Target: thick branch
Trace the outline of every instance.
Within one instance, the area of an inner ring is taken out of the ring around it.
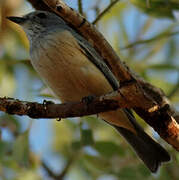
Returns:
[[[118,108],[118,104],[117,101],[113,100],[109,100],[99,101],[95,99],[90,104],[85,101],[69,103],[59,104],[54,104],[53,102],[49,101],[45,101],[42,103],[33,102],[21,101],[17,99],[9,98],[4,97],[6,98],[0,98],[0,111],[3,111],[9,114],[13,114],[23,116],[21,115],[26,115],[32,118],[60,118],[75,117],[79,117],[87,115],[94,114],[107,111],[108,110],[114,110]]]
[[[9,114],[26,115],[33,118],[60,118],[75,117],[89,115],[116,109],[119,108],[131,108],[135,109],[138,114],[146,120],[166,141],[174,146],[178,151],[179,143],[178,145],[179,140],[178,133],[179,127],[174,120],[173,116],[167,116],[165,111],[168,111],[169,107],[168,105],[163,106],[162,108],[159,106],[145,94],[141,94],[141,89],[135,81],[126,84],[118,90],[106,95],[99,97],[89,97],[83,98],[81,102],[77,102],[61,104],[55,104],[50,101],[46,101],[42,104],[34,102],[29,102],[21,101],[10,98],[0,98],[0,110],[9,113]],[[141,113],[140,109],[141,105],[147,110],[142,112]],[[158,119],[159,117],[164,120],[162,126]],[[146,114],[150,114],[150,116],[146,116]]]
[[[120,60],[118,56],[115,52],[111,46],[105,39],[101,33],[90,23],[81,15],[79,14],[71,8],[66,5],[63,1],[59,0],[39,0],[38,3],[34,0],[27,0],[37,9],[41,9],[54,12],[61,17],[72,26],[88,40],[101,55],[106,63],[110,68],[116,77],[122,82],[122,81],[131,80],[131,76],[127,69],[127,68]]]
[[[81,102],[75,102],[60,104],[55,104],[50,101],[44,101],[43,104],[32,102],[21,101],[16,99],[10,98],[0,98],[0,110],[10,114],[22,115],[26,115],[32,118],[56,118],[79,117],[94,114],[111,110],[114,110],[118,108],[136,108],[141,106],[145,106],[148,111],[152,112],[158,110],[158,107],[155,102],[149,100],[149,98],[144,94],[139,94],[141,91],[137,84],[134,87],[133,83],[126,84],[118,90],[103,96],[99,97],[87,97],[83,98]],[[134,95],[130,92],[135,92],[135,97]]]
[[[132,89],[130,94],[134,95],[133,96],[132,101],[138,98],[142,103],[144,99],[140,99],[140,95],[144,94],[149,97],[148,104],[155,102],[159,108],[157,111],[149,111],[146,106],[141,105],[134,109],[143,119],[157,131],[162,138],[163,138],[174,147],[179,151],[179,126],[175,120],[173,114],[176,114],[170,106],[168,101],[166,97],[161,90],[157,88],[146,82],[139,77],[136,76],[124,63],[120,61],[120,59],[112,48],[99,31],[83,17],[65,4],[62,0],[39,0],[37,1],[33,0],[29,0],[33,5],[37,9],[41,9],[54,12],[58,15],[62,17],[71,26],[88,40],[99,53],[103,58],[103,59],[120,82],[120,84],[131,81],[136,80],[138,88],[140,86],[140,93],[137,94],[137,98],[134,97],[136,94]],[[164,110],[161,112],[162,108]],[[134,87],[136,84],[133,84]]]

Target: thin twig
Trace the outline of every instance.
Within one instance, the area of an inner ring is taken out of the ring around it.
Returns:
[[[132,47],[143,44],[150,43],[157,40],[164,38],[166,38],[179,34],[179,31],[175,31],[177,32],[165,32],[155,36],[152,38],[143,40],[139,40],[130,44],[125,46],[126,47],[121,47],[120,49],[122,50],[130,48],[134,48]]]
[[[67,162],[66,165],[62,171],[59,175],[55,174],[47,165],[43,160],[41,164],[48,174],[48,176],[49,176],[55,180],[63,180],[69,169],[74,161],[75,158],[71,157]]]
[[[96,24],[109,10],[120,0],[115,0],[113,1],[100,13],[92,23],[92,24]]]
[[[64,168],[61,173],[57,176],[56,180],[63,180],[68,171],[76,158],[75,157],[71,157],[67,162],[66,166]]]
[[[44,168],[48,175],[50,177],[56,180],[57,180],[56,177],[57,177],[54,172],[50,169],[44,161],[42,161],[41,164],[43,168]]]
[[[78,9],[80,14],[83,14],[83,9],[82,0],[78,0]]]

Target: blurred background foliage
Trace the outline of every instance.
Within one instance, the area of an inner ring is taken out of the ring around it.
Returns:
[[[118,134],[115,130],[94,116],[85,117],[80,119],[76,118],[58,121],[54,120],[33,120],[27,117],[11,116],[0,112],[0,180],[19,180],[23,179],[30,180],[54,179],[77,180],[115,180],[119,179],[123,180],[134,179],[140,180],[144,179],[149,180],[157,179],[164,180],[177,180],[179,176],[179,154],[171,147],[161,140],[157,134],[138,117],[137,118],[149,134],[154,136],[161,144],[167,148],[172,157],[172,161],[168,164],[164,164],[161,169],[156,175],[152,175],[144,166],[127,144]],[[122,0],[118,2],[110,0],[78,0],[74,1],[66,0],[67,4],[83,13],[91,23],[93,22],[100,13],[104,11],[109,4],[113,2],[113,6],[97,21],[96,26],[104,35],[114,48],[121,58],[124,61],[134,70],[149,82],[163,89],[171,101],[174,107],[179,110],[179,10],[179,4],[178,0]],[[43,102],[43,99],[54,99],[50,93],[45,87],[29,62],[28,43],[26,36],[20,27],[8,21],[5,17],[12,15],[21,15],[34,10],[26,0],[0,0],[0,93],[1,97],[6,96],[17,98],[22,100]]]

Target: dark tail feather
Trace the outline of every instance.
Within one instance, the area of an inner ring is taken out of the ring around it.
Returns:
[[[120,127],[114,126],[129,143],[133,148],[137,154],[145,164],[153,173],[157,171],[162,162],[166,162],[170,160],[170,157],[167,151],[160,145],[156,142],[149,136],[137,125],[138,126],[136,130],[137,130],[137,135],[130,131],[126,129]]]

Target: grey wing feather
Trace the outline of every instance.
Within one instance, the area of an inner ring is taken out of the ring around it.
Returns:
[[[146,165],[151,171],[152,172],[156,172],[158,168],[162,162],[166,162],[170,160],[170,156],[166,150],[152,139],[151,137],[146,134],[143,130],[137,123],[132,113],[129,109],[123,109],[123,110],[126,114],[136,130],[137,134],[137,135],[127,129],[113,125],[111,123],[111,125],[117,129],[120,133],[129,143],[133,148],[138,155],[143,161]],[[103,73],[106,78],[111,85],[114,90],[118,89],[119,88],[119,84],[117,80],[113,74],[100,56],[90,44],[89,42],[75,32],[73,30],[72,33],[78,41],[78,43],[83,50],[85,51],[86,55],[91,62],[97,66],[99,70]]]
[[[101,71],[108,81],[114,90],[117,90],[119,87],[119,83],[118,81],[113,74],[109,68],[101,57],[92,46],[90,43],[81,36],[74,32],[72,32],[72,33],[78,41],[78,43],[83,50],[85,51],[86,55],[91,62]]]

